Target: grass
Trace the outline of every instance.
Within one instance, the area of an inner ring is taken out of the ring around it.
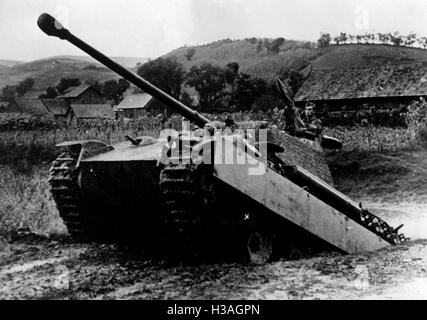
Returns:
[[[39,166],[35,167],[29,172],[21,172],[16,170],[10,166],[0,165],[0,232],[10,231],[22,227],[28,227],[33,232],[42,234],[65,233],[66,229],[59,216],[59,214],[51,197],[47,181],[48,171],[48,166]]]

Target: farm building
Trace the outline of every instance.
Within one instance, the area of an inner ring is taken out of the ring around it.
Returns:
[[[35,99],[39,98],[39,96],[46,93],[46,90],[28,90],[22,97],[22,98]]]
[[[360,125],[365,118],[371,124],[397,126],[405,125],[404,116],[408,105],[415,100],[427,97],[427,50],[415,48],[408,48],[383,45],[357,44],[349,45],[332,45],[322,51],[323,54],[316,58],[303,72],[310,69],[304,82],[295,95],[294,100],[298,106],[303,106],[309,101],[316,105],[317,112],[322,113],[323,117],[337,124],[343,121],[347,124],[355,123]]]
[[[160,103],[150,95],[146,93],[141,94],[133,94],[126,97],[116,106],[112,109],[121,117],[135,119],[136,119],[149,113],[156,115],[164,112],[165,109],[161,103]]]
[[[85,120],[108,119],[114,119],[115,117],[112,107],[108,104],[86,104],[88,105],[80,104],[71,104],[70,109],[69,118],[72,120]]]
[[[68,103],[65,99],[59,99],[54,98],[50,99],[41,99],[44,104],[50,112],[54,115],[55,119],[64,119],[66,118],[68,114],[70,109],[70,105]]]
[[[63,95],[56,97],[56,99],[64,99],[70,104],[105,104],[105,98],[103,94],[92,86],[90,85],[84,84],[77,87],[72,87],[65,91]]]
[[[4,112],[11,113],[29,114],[33,115],[46,117],[53,118],[52,114],[47,108],[43,102],[39,99],[17,98],[13,98],[10,102],[8,106]]]
[[[323,69],[313,70],[308,78],[298,91],[294,99],[296,103],[302,105],[308,101],[314,102],[316,105],[321,106],[325,104],[332,110],[340,109],[345,106],[349,109],[355,109],[360,108],[364,105],[374,106],[380,109],[391,109],[397,107],[402,104],[409,104],[412,100],[417,100],[421,97],[427,97],[427,63],[415,63],[415,64],[375,66],[368,68],[328,69]]]

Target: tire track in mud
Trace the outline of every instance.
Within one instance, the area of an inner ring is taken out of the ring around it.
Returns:
[[[47,240],[37,241],[18,241],[2,245],[0,250],[6,260],[0,267],[0,299],[357,299],[366,297],[387,298],[397,288],[413,285],[418,286],[427,276],[427,240],[421,240],[372,253],[357,255],[347,255],[331,254],[295,261],[277,261],[261,266],[247,265],[235,263],[187,264],[150,259],[140,254],[113,245],[81,244]]]

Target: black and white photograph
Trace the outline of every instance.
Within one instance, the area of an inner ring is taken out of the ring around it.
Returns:
[[[0,0],[0,300],[162,300],[158,313],[170,318],[263,316],[266,300],[427,300],[427,3],[419,0]]]

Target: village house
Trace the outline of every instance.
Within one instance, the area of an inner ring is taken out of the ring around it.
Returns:
[[[4,112],[9,113],[27,114],[46,117],[49,118],[53,118],[53,114],[49,111],[45,104],[39,99],[19,98],[13,98],[9,103],[7,107]]]
[[[47,108],[53,115],[56,119],[66,119],[69,113],[70,107],[70,106],[66,100],[66,99],[47,98],[45,99],[41,99],[41,100]]]
[[[321,69],[313,70],[296,94],[294,99],[297,106],[303,106],[308,102],[313,102],[316,106],[318,112],[326,112],[330,115],[339,114],[346,117],[352,117],[356,122],[363,118],[374,117],[371,113],[375,113],[375,117],[380,117],[390,118],[391,123],[395,123],[397,117],[405,111],[405,107],[414,101],[427,97],[427,63],[412,63],[410,64],[388,64],[380,66],[327,69]]]
[[[88,120],[109,119],[114,119],[115,117],[112,107],[108,104],[71,104],[69,113],[68,118],[73,121],[76,120]]]
[[[116,106],[113,109],[118,115],[120,117],[132,119],[137,119],[147,114],[148,113],[154,115],[165,113],[166,108],[159,102],[150,95],[146,93],[142,93],[140,94],[133,94],[126,97]]]
[[[100,91],[96,89],[93,86],[86,84],[79,85],[81,86],[68,88],[63,95],[59,95],[56,99],[64,99],[70,104],[105,104],[105,97]]]

